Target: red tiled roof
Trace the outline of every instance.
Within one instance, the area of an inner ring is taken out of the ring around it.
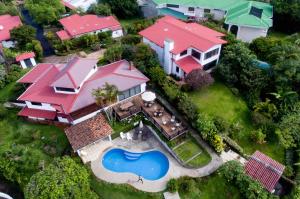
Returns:
[[[22,60],[29,59],[35,57],[35,53],[33,52],[26,52],[21,54],[20,53],[17,57],[16,55],[16,61],[18,62]]]
[[[82,74],[88,74],[84,72],[86,68],[92,68],[85,64],[77,64],[73,66],[72,72],[66,69],[69,65],[39,64],[20,79],[18,82],[23,83],[33,83],[17,100],[28,101],[47,103],[54,105],[58,111],[63,111],[66,115],[96,102],[92,95],[92,91],[104,85],[106,82],[110,84],[116,85],[119,91],[123,91],[144,83],[150,80],[134,67],[129,70],[129,62],[122,60],[117,62],[100,67],[98,67],[96,72],[84,82],[77,94],[72,94],[56,93],[52,87],[55,82],[65,75],[63,74],[67,71],[73,75],[73,80],[80,82],[83,77]],[[95,65],[91,62],[91,66]]]
[[[112,134],[113,131],[106,119],[102,114],[99,114],[89,119],[72,126],[66,129],[65,128],[65,133],[74,151],[75,151],[95,142],[108,136],[108,135]]]
[[[87,15],[81,16],[77,14],[76,14],[60,19],[59,22],[61,23],[64,28],[65,32],[60,31],[56,34],[63,40],[68,38],[66,37],[70,37],[70,38],[87,33],[108,28],[108,29],[115,30],[121,29],[121,26],[119,22],[113,16],[101,17],[100,17],[96,15]]]
[[[202,65],[192,58],[192,56],[189,56],[185,57],[177,61],[174,62],[184,71],[184,72],[188,74],[189,73],[193,70],[196,69],[202,68]]]
[[[24,107],[18,114],[19,116],[32,117],[39,118],[43,118],[47,119],[52,120],[56,117],[56,112],[54,111],[48,111],[36,109],[31,109],[27,107]]]
[[[22,23],[19,16],[3,15],[1,15],[0,18],[0,41],[10,40],[10,30],[21,25],[22,25]]]
[[[71,37],[65,30],[61,30],[61,31],[56,32],[57,36],[62,40],[66,40],[71,39]]]
[[[262,184],[262,186],[266,188],[269,192],[273,191],[276,184],[280,178],[284,170],[285,166],[281,164],[262,153],[258,151],[256,151],[250,158],[246,164],[245,165],[245,171],[249,176],[258,181]]]
[[[175,18],[170,16],[166,16],[156,21],[155,24],[139,32],[139,34],[163,48],[165,39],[170,39],[174,41],[174,48],[171,52],[175,54],[180,53],[190,47],[192,47],[204,52],[216,45],[221,44],[228,43],[220,37],[224,36],[224,34],[213,30],[199,24],[195,23],[186,23]]]

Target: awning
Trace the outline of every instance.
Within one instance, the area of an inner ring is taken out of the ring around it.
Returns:
[[[56,117],[56,112],[52,111],[48,111],[36,109],[31,109],[27,107],[25,107],[17,114],[20,116],[28,117],[41,118],[52,120]]]
[[[186,74],[190,73],[192,70],[197,69],[201,69],[203,68],[202,65],[195,60],[191,56],[187,56],[187,57],[181,59],[175,62]]]

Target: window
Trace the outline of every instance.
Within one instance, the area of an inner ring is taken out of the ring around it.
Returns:
[[[187,54],[187,50],[185,50],[181,52],[180,55],[181,56],[183,56]]]
[[[71,88],[70,88],[56,87],[57,92],[58,91],[67,92],[75,92],[75,90]]]
[[[179,8],[179,5],[171,4],[167,4],[167,7],[174,8]]]
[[[188,11],[190,12],[194,12],[195,8],[193,7],[188,7]]]
[[[196,50],[192,49],[192,56],[199,60],[200,60],[201,56],[201,53],[197,52]]]
[[[214,50],[207,52],[204,57],[206,59],[210,58],[218,54],[219,50],[220,49],[214,49]]]
[[[263,11],[263,9],[259,9],[259,8],[252,6],[250,10],[250,13],[248,14],[255,16],[259,18],[261,18]]]
[[[118,96],[119,100],[120,101],[128,98],[135,95],[140,93],[141,92],[141,88],[140,85],[137,86],[122,92],[120,92]]]
[[[176,66],[176,73],[179,73],[179,68],[180,67]]]
[[[38,106],[42,106],[42,103],[36,102],[31,102],[32,105]]]
[[[210,9],[204,9],[204,13],[210,13]]]

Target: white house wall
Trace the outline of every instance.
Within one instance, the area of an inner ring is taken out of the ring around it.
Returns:
[[[118,29],[120,30],[116,30],[112,32],[112,38],[116,38],[121,37],[123,36],[123,32],[122,29]]]
[[[143,43],[147,44],[157,53],[160,64],[163,65],[164,63],[164,55],[163,48],[154,43],[147,39],[148,38],[143,37]]]
[[[41,106],[37,105],[33,105],[30,101],[25,101],[27,107],[31,109],[36,109],[50,111],[56,111],[56,109],[51,106],[52,105],[46,103],[42,103]]]
[[[239,39],[245,42],[250,42],[255,39],[259,37],[266,37],[267,35],[268,29],[255,28],[242,26],[239,26],[239,29],[237,35],[237,39]]]

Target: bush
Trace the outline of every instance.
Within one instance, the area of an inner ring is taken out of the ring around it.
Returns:
[[[191,178],[186,177],[182,177],[177,180],[178,182],[179,187],[179,191],[183,193],[191,193],[195,191],[196,189],[196,182]]]
[[[186,118],[188,118],[190,122],[192,122],[196,121],[198,113],[197,108],[195,105],[189,98],[186,94],[182,94],[178,96],[178,106],[177,104],[179,111],[180,111],[184,114]]]
[[[167,184],[167,190],[172,193],[176,192],[177,190],[178,192],[178,187],[179,187],[176,179],[170,179]]]
[[[208,86],[212,84],[213,84],[214,80],[212,76],[208,73],[201,69],[194,69],[190,73],[189,72],[185,78],[185,82],[190,85],[191,88],[195,90],[198,89]]]
[[[128,34],[128,35],[123,36],[121,39],[122,44],[126,44],[135,45],[139,43],[140,43],[141,39],[141,36],[137,35]]]
[[[235,151],[240,154],[244,154],[243,148],[240,146],[233,140],[229,137],[225,135],[224,134],[223,139],[234,151]]]
[[[259,144],[261,144],[265,143],[266,134],[261,130],[263,129],[257,129],[259,130],[255,130],[251,131],[251,137],[253,140],[254,141]]]
[[[111,9],[109,5],[107,4],[103,4],[99,3],[101,4],[93,4],[89,7],[87,12],[93,14],[104,16],[107,16],[112,15]]]
[[[118,61],[122,59],[122,54],[123,50],[122,46],[117,44],[118,45],[114,45],[107,49],[104,53],[104,58],[110,62],[113,62]]]
[[[156,67],[152,67],[147,70],[147,73],[152,81],[156,84],[161,85],[165,82],[166,82],[166,75],[163,69],[159,66],[154,66]]]

